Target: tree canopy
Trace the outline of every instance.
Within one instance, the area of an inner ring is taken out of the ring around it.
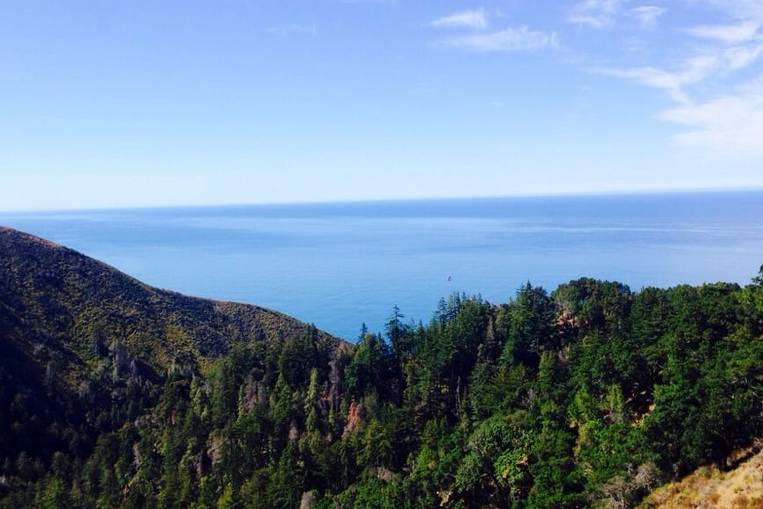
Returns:
[[[32,507],[289,508],[383,508],[476,507],[563,508],[632,506],[653,487],[707,462],[724,467],[732,450],[750,445],[761,433],[763,422],[763,270],[748,286],[721,283],[635,291],[622,284],[591,279],[573,280],[550,293],[527,282],[508,303],[494,305],[480,298],[457,295],[442,300],[428,324],[406,323],[402,311],[394,307],[382,335],[364,328],[356,345],[338,345],[320,340],[312,327],[278,341],[238,342],[226,355],[202,363],[178,357],[172,367],[152,379],[137,368],[138,359],[120,350],[119,337],[99,337],[89,379],[75,398],[90,409],[79,419],[67,399],[56,399],[45,381],[55,380],[55,362],[37,378],[18,369],[10,350],[0,364],[0,508]],[[93,400],[91,386],[106,380],[116,389]]]

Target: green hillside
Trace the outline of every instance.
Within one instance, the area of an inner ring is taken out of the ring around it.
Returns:
[[[442,301],[428,323],[409,323],[395,307],[383,335],[361,330],[357,345],[350,345],[278,313],[251,306],[198,299],[151,288],[103,264],[65,248],[13,230],[0,229],[0,507],[319,508],[510,507],[519,508],[633,507],[656,487],[709,463],[725,470],[730,453],[760,438],[763,424],[763,273],[746,286],[724,283],[633,291],[622,284],[583,278],[560,286],[551,293],[527,283],[504,305],[456,294]]]

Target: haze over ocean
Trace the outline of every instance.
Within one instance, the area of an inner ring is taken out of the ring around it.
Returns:
[[[399,305],[407,319],[429,320],[439,298],[456,291],[480,295],[492,302],[504,302],[527,280],[551,290],[558,284],[583,275],[621,281],[635,288],[718,281],[748,282],[763,261],[763,191],[680,193],[315,204],[0,213],[0,223],[54,240],[105,262],[149,284],[198,296],[253,303],[285,312],[345,338],[355,339],[364,320],[373,331],[381,330],[393,304]]]

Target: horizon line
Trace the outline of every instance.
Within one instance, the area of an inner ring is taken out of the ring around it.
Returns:
[[[447,201],[507,199],[561,198],[652,195],[677,194],[709,194],[729,192],[763,192],[763,185],[760,186],[696,187],[656,188],[644,188],[625,190],[579,191],[575,192],[525,193],[498,195],[397,197],[361,199],[308,200],[298,201],[202,203],[150,205],[130,205],[110,207],[106,206],[84,207],[70,207],[43,209],[36,208],[24,209],[0,209],[0,214],[15,214],[112,211],[189,209],[251,207],[269,207],[290,206],[374,204]]]

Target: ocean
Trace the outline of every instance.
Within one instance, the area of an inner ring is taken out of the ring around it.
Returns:
[[[47,238],[101,260],[149,284],[198,296],[251,303],[285,312],[342,337],[355,340],[364,321],[372,331],[380,331],[394,304],[400,307],[407,320],[429,320],[440,298],[456,292],[478,295],[491,302],[506,302],[525,281],[552,290],[556,285],[583,276],[622,281],[635,290],[645,287],[720,281],[749,282],[763,262],[763,191],[720,192],[402,201],[352,203],[200,207],[0,213],[0,223]]]

